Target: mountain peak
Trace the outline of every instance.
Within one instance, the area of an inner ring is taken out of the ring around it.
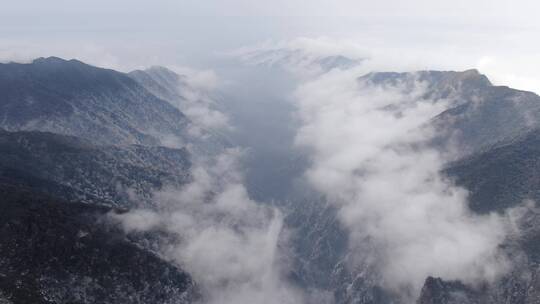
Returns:
[[[61,67],[68,66],[84,66],[91,67],[91,66],[81,61],[74,59],[69,59],[69,60],[54,56],[49,56],[51,57],[40,57],[33,60],[31,64],[44,66],[51,67],[57,66]]]
[[[148,71],[157,72],[163,73],[176,74],[175,72],[168,68],[163,66],[155,65],[150,67],[144,70]]]
[[[428,83],[431,89],[438,90],[442,92],[447,92],[441,95],[446,95],[451,91],[461,91],[466,94],[472,90],[480,88],[491,87],[492,84],[487,77],[475,69],[470,69],[463,71],[445,71],[425,70],[413,72],[372,72],[360,77],[359,80],[366,81],[373,84],[380,85],[389,85],[404,84],[407,86],[414,87],[416,81],[420,81]]]
[[[157,77],[162,80],[173,82],[177,82],[184,78],[186,76],[180,75],[174,71],[166,67],[162,66],[155,65],[150,67],[143,70],[136,70],[129,73],[129,74],[134,75],[136,75],[142,73],[146,74],[152,77]]]
[[[478,75],[482,74],[477,70],[479,69],[473,68],[460,72],[466,74]]]
[[[492,86],[492,84],[490,80],[489,80],[487,76],[481,73],[476,69],[470,69],[460,72],[456,72],[457,74],[457,78],[462,81],[465,81],[472,82],[477,85],[486,86]]]
[[[53,56],[49,56],[51,57],[41,57],[37,58],[32,61],[33,64],[54,63],[64,63],[68,62],[68,61],[59,57]]]

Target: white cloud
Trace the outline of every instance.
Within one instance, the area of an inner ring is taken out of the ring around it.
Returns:
[[[207,91],[211,91],[217,89],[220,85],[220,80],[216,72],[210,69],[195,69],[187,67],[183,67],[175,66],[174,70],[178,73],[186,76],[186,82],[192,87],[199,90]]]
[[[424,84],[417,81],[413,91],[406,90],[399,83],[395,86],[375,86],[358,79],[362,69],[344,71],[334,70],[301,85],[296,94],[299,113],[303,124],[297,136],[297,143],[311,150],[312,165],[305,175],[309,181],[339,207],[340,219],[350,232],[350,244],[356,266],[369,261],[382,276],[382,286],[415,298],[427,276],[436,276],[451,280],[459,279],[466,282],[491,281],[507,269],[506,258],[497,250],[506,235],[506,222],[502,217],[495,215],[472,215],[467,206],[467,191],[451,184],[439,174],[444,161],[439,153],[425,144],[432,136],[431,130],[422,127],[433,117],[445,109],[448,100],[423,100]]]
[[[189,131],[193,137],[199,137],[206,132],[202,130],[231,130],[232,128],[229,122],[229,118],[224,112],[219,109],[218,101],[215,100],[216,91],[220,86],[220,79],[214,71],[209,69],[201,70],[187,67],[171,66],[174,72],[162,67],[154,67],[150,68],[145,72],[159,84],[164,86],[168,92],[164,94],[158,90],[154,91],[150,90],[159,97],[168,101],[174,106],[184,113],[190,120],[194,122]]]
[[[159,216],[150,210],[145,210],[141,209],[139,210],[135,210],[131,212],[123,214],[111,214],[112,217],[121,220],[123,228],[127,231],[144,231],[149,230],[155,228],[160,225],[160,220]]]
[[[275,209],[259,205],[248,197],[246,190],[242,184],[242,175],[238,166],[239,149],[231,149],[211,160],[199,161],[193,171],[193,181],[180,190],[168,189],[155,193],[154,198],[161,208],[157,211],[135,210],[127,213],[113,216],[128,231],[145,231],[158,228],[178,237],[180,241],[167,244],[161,249],[161,253],[188,271],[202,289],[205,303],[237,304],[246,303],[279,304],[302,303],[302,295],[284,277],[286,258],[280,249],[286,242],[282,215]]]
[[[206,129],[215,130],[232,130],[229,117],[225,113],[218,109],[218,103],[213,96],[216,90],[219,86],[219,80],[214,71],[209,70],[197,71],[190,68],[190,72],[186,75],[185,80],[188,86],[179,86],[179,92],[186,100],[180,100],[175,103],[182,112],[194,122],[198,126]],[[188,70],[183,69],[184,73]]]

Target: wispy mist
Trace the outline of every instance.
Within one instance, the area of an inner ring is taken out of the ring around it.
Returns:
[[[425,85],[417,80],[412,89],[399,83],[392,85],[376,85],[354,70],[334,70],[302,85],[297,91],[297,104],[303,125],[297,135],[297,143],[309,149],[312,162],[306,176],[312,184],[338,206],[340,219],[350,232],[350,246],[353,263],[374,266],[382,276],[380,284],[384,287],[407,296],[417,296],[426,276],[435,276],[468,282],[492,280],[506,270],[506,258],[499,253],[498,247],[505,238],[505,220],[498,215],[474,216],[467,208],[467,191],[453,185],[441,176],[440,171],[444,162],[440,153],[425,145],[433,134],[426,125],[432,117],[444,110],[448,101],[423,99]]]
[[[112,216],[121,222],[126,231],[150,231],[154,229],[164,231],[176,237],[177,241],[165,243],[160,249],[160,253],[185,269],[192,275],[203,291],[204,303],[302,303],[301,294],[286,280],[284,269],[288,262],[280,248],[286,244],[287,240],[281,213],[273,208],[262,206],[250,199],[242,183],[242,176],[238,162],[241,152],[237,149],[229,149],[214,159],[201,160],[192,171],[193,181],[180,190],[170,189],[155,193],[154,198],[159,206],[159,211],[135,210],[125,214]]]

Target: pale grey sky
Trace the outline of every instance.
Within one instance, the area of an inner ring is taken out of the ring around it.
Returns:
[[[537,38],[540,31],[540,20],[537,16],[540,6],[537,1],[475,0],[434,1],[424,0],[381,0],[375,1],[355,0],[284,0],[264,1],[242,0],[118,0],[114,1],[32,0],[1,0],[0,21],[0,60],[27,60],[32,57],[54,55],[79,58],[95,64],[124,70],[155,64],[211,67],[215,55],[233,49],[271,39],[275,41],[293,39],[297,37],[328,37],[339,40],[353,41],[375,55],[384,53],[390,63],[396,61],[397,68],[418,69],[432,68],[461,69],[471,67],[479,68],[498,83],[511,85],[525,89],[540,91],[540,71],[536,67],[540,62],[540,43]]]

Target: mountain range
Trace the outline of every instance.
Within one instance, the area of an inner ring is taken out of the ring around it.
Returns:
[[[0,63],[0,205],[0,303],[195,303],[204,299],[197,282],[188,271],[159,254],[152,246],[158,236],[147,234],[127,234],[108,218],[135,208],[156,209],[152,193],[166,187],[180,188],[193,180],[193,158],[214,154],[234,144],[226,134],[209,129],[187,113],[193,103],[202,102],[209,110],[226,113],[233,110],[225,105],[191,98],[197,89],[191,86],[184,76],[162,67],[124,73],[92,66],[78,61],[51,57],[37,59],[30,63]],[[477,70],[460,71],[424,71],[412,73],[369,73],[357,79],[382,87],[401,83],[411,90],[417,82],[426,83],[422,97],[450,103],[446,110],[430,119],[430,125],[437,133],[430,146],[452,156],[442,171],[444,177],[469,190],[469,207],[473,213],[506,212],[509,208],[540,198],[540,97],[534,93],[494,85]],[[337,218],[336,210],[324,197],[313,195],[300,198],[296,193],[276,204],[285,215],[284,224],[292,231],[291,266],[286,277],[290,283],[305,291],[320,290],[330,294],[335,304],[399,303],[391,292],[386,291],[369,268],[350,269],[347,232]],[[512,271],[493,284],[472,284],[433,277],[426,278],[418,303],[511,303],[522,304],[537,303],[540,289],[538,243],[540,239],[540,216],[534,205],[528,205],[526,214],[519,224],[522,234],[506,241],[503,245],[508,252],[524,252]],[[362,62],[344,58],[317,58],[315,62],[326,70],[349,67]],[[304,60],[302,55],[286,56],[280,51],[249,56],[266,65],[285,60]],[[264,193],[265,179],[248,182],[248,192]],[[296,177],[305,166],[287,168],[286,174]],[[282,191],[286,193],[291,185],[284,185]],[[261,202],[271,198],[260,194]]]

